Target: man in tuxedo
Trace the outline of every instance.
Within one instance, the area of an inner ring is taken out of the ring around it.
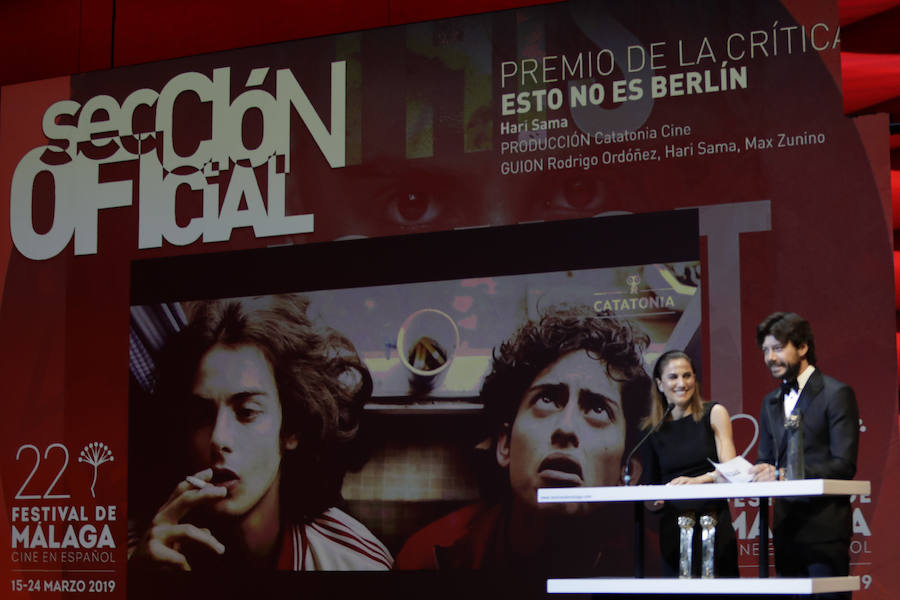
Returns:
[[[786,417],[799,415],[806,478],[852,479],[856,471],[858,443],[858,410],[853,388],[824,374],[816,368],[814,337],[809,323],[798,314],[775,312],[757,326],[757,342],[762,350],[765,363],[780,386],[764,398],[761,410],[758,460],[752,471],[756,482],[784,478],[787,461],[788,433],[785,428]],[[849,547],[852,530],[849,497],[828,497],[775,499],[773,524],[776,570],[780,576],[803,577],[846,576],[849,571]],[[847,594],[829,597],[851,597]]]

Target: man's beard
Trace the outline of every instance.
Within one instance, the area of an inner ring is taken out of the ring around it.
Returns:
[[[793,364],[785,364],[785,373],[782,379],[786,381],[796,380],[800,372],[801,364],[802,363],[798,362]]]

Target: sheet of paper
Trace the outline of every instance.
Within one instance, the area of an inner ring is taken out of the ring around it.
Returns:
[[[743,483],[752,481],[752,476],[749,471],[752,466],[746,459],[739,455],[734,458],[723,463],[717,463],[708,458],[709,461],[722,476],[726,478],[728,482],[735,483]]]

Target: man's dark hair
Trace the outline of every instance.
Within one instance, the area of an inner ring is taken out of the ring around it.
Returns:
[[[604,368],[610,379],[622,382],[623,411],[626,419],[626,451],[636,442],[640,421],[648,414],[649,380],[643,366],[642,353],[649,341],[648,337],[629,322],[619,320],[609,312],[596,312],[587,307],[573,307],[562,306],[546,309],[538,320],[525,323],[512,337],[493,351],[492,371],[486,376],[481,392],[488,432],[494,444],[505,425],[513,423],[525,393],[538,374],[565,354],[583,349],[598,362],[598,368]]]
[[[189,324],[169,341],[160,360],[157,401],[169,414],[168,428],[185,444],[196,423],[186,416],[185,408],[201,358],[215,345],[235,346],[250,344],[260,349],[272,367],[282,411],[281,438],[295,435],[299,446],[294,450],[285,450],[282,456],[280,486],[282,516],[295,524],[311,519],[339,501],[344,475],[352,459],[351,450],[358,431],[362,408],[372,391],[371,376],[348,339],[330,328],[314,326],[307,315],[308,300],[303,296],[287,294],[197,302],[187,306]],[[177,445],[181,457],[173,457],[173,468],[183,468],[186,445]]]
[[[801,316],[795,313],[775,312],[768,316],[758,325],[756,337],[757,343],[761,348],[766,336],[771,335],[782,344],[791,343],[798,348],[804,344],[808,347],[806,358],[810,365],[816,365],[816,359],[814,337],[810,324]]]

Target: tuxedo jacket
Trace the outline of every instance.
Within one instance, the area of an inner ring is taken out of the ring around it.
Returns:
[[[853,390],[847,385],[825,375],[817,368],[812,374],[801,392],[795,410],[801,414],[806,479],[852,479],[856,472],[859,433],[858,422],[858,408]],[[844,496],[776,499],[774,505],[773,531],[775,536],[803,543],[849,540],[852,532],[851,514],[849,498]],[[763,401],[761,411],[758,461],[782,467],[786,464],[787,438],[784,427],[785,417],[782,392],[779,388],[768,394]]]

